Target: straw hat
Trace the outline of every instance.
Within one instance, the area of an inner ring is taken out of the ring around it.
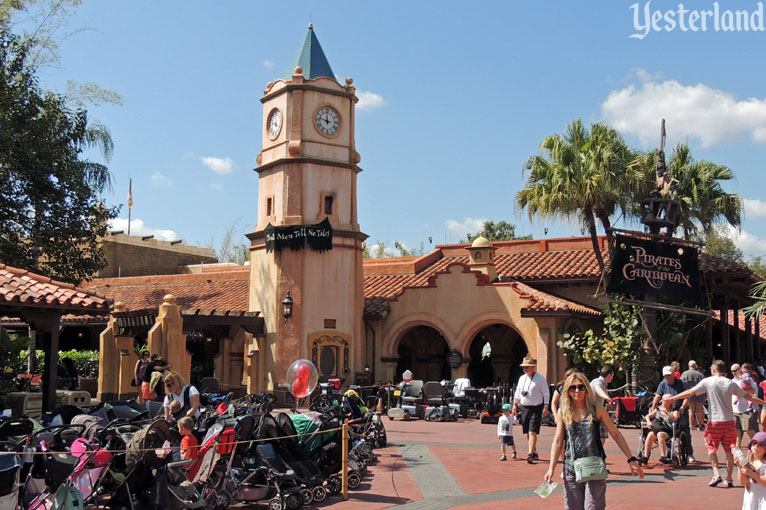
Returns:
[[[519,365],[522,367],[536,367],[537,363],[535,358],[529,357],[524,357],[521,364]]]

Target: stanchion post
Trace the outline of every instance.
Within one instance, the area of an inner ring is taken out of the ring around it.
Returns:
[[[344,419],[342,427],[342,500],[348,500],[348,469],[349,437],[348,420]]]

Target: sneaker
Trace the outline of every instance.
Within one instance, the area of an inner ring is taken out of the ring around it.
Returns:
[[[516,460],[517,458],[517,453],[518,452],[514,451],[511,456],[512,460]]]
[[[711,487],[715,487],[716,486],[722,482],[722,479],[720,475],[713,475],[712,479],[711,480],[708,485]]]
[[[502,455],[500,459],[500,461],[505,461],[507,460],[506,455]]]
[[[725,483],[725,487],[728,488],[732,488],[734,487],[733,480],[726,480]]]
[[[527,457],[527,459],[526,459],[529,464],[533,464],[534,462],[534,456],[531,452]]]
[[[533,456],[533,460],[539,460],[539,457],[537,452],[535,452],[531,455]]]
[[[688,458],[688,463],[692,463],[697,461],[693,455],[689,455]]]
[[[636,460],[638,461],[639,465],[644,465],[644,466],[648,465],[648,458],[647,458],[643,456],[639,456]]]
[[[670,456],[664,456],[660,458],[659,461],[660,462],[664,464],[669,464],[671,463],[671,459]]]

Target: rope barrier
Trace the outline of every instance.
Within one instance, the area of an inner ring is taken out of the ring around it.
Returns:
[[[307,433],[284,436],[278,438],[256,439],[240,441],[230,441],[220,442],[220,444],[236,446],[240,444],[248,444],[289,439],[328,433],[342,431],[344,427],[340,427]],[[115,454],[132,452],[137,453],[153,452],[159,449],[169,449],[171,450],[180,449],[180,446],[172,446],[165,448],[127,449],[122,449],[114,450],[110,449],[88,450],[81,452],[89,455],[104,451]],[[0,456],[5,455],[17,455],[21,456],[28,455],[72,455],[72,451],[55,452],[57,451],[28,451],[21,452],[11,451],[0,451]],[[348,420],[348,424],[353,423],[363,420],[359,418],[360,419]]]

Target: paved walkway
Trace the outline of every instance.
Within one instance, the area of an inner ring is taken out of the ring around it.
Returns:
[[[526,464],[526,441],[519,426],[514,427],[514,435],[519,451],[519,461],[500,462],[495,425],[483,425],[474,420],[462,420],[455,423],[390,421],[385,419],[390,446],[377,451],[381,461],[370,468],[360,488],[350,492],[350,499],[346,502],[331,497],[319,507],[341,510],[358,508],[369,510],[394,507],[411,510],[434,510],[448,508],[495,510],[505,501],[537,510],[563,509],[562,486],[546,499],[537,498],[533,491],[543,480],[549,461],[549,450],[555,429],[544,426],[538,443],[541,460],[534,465]],[[658,455],[654,454],[644,480],[632,477],[615,442],[610,439],[606,445],[610,475],[607,494],[607,508],[623,510],[646,509],[703,510],[740,508],[744,489],[739,485],[732,489],[707,487],[711,475],[701,432],[694,431],[693,436],[695,452],[701,459],[684,469],[672,470],[657,462]],[[637,446],[638,431],[634,428],[622,428],[622,432],[633,450]]]

